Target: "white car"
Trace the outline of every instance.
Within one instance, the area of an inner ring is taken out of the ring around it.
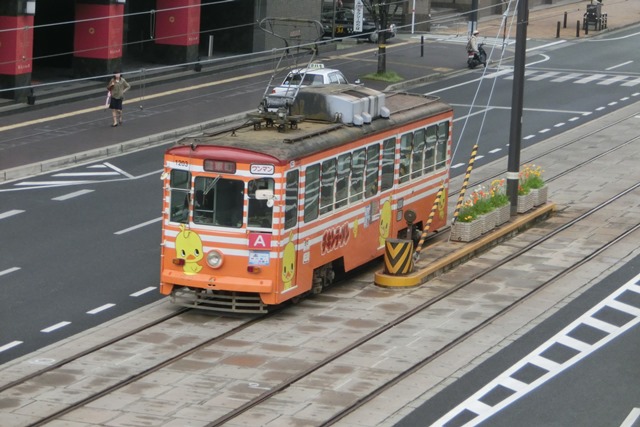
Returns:
[[[289,95],[294,96],[297,88],[307,86],[311,86],[329,84],[349,84],[343,73],[337,69],[325,68],[322,63],[313,63],[307,68],[301,68],[290,71],[281,84],[272,90],[272,94],[281,95]]]

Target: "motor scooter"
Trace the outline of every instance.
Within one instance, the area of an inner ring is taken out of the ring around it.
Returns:
[[[474,51],[468,51],[468,57],[467,64],[469,69],[473,69],[478,65],[482,64],[486,66],[486,62],[487,56],[485,51],[483,48],[484,43],[478,44],[478,51],[477,55]]]

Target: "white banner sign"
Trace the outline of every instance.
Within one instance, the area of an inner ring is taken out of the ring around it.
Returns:
[[[354,32],[363,32],[363,24],[364,6],[362,0],[355,0],[354,7],[354,25],[353,23]]]

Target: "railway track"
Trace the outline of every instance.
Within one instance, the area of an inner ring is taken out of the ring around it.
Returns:
[[[576,228],[582,228],[596,217],[627,211],[637,198],[639,183],[634,183],[572,218],[554,218],[547,222],[556,225],[545,231],[545,225],[536,229],[536,238],[522,236],[511,241],[512,252],[477,271],[446,281],[447,274],[432,287],[405,292],[373,288],[368,278],[355,278],[354,283],[333,288],[328,294],[304,301],[293,309],[254,319],[212,318],[197,325],[188,323],[189,314],[181,312],[122,336],[30,375],[0,387],[0,401],[43,402],[43,394],[64,388],[82,390],[75,399],[70,397],[52,405],[35,417],[25,417],[26,422],[17,421],[16,425],[40,426],[56,420],[76,420],[75,411],[81,408],[85,411],[108,406],[107,399],[119,400],[135,383],[162,384],[161,376],[177,372],[194,397],[181,410],[205,407],[208,426],[241,423],[282,416],[283,402],[295,406],[312,400],[331,409],[316,410],[314,425],[332,425],[397,383],[530,298],[535,293],[552,285],[560,278],[596,257],[612,245],[638,231],[638,223],[631,224],[605,242],[580,248],[580,258],[566,256],[572,262],[547,269],[535,281],[535,286],[518,284],[508,292],[510,297],[500,302],[499,293],[486,292],[513,263],[521,264],[545,247],[572,250],[566,246]],[[409,350],[400,357],[387,357],[382,349],[390,342],[407,339],[407,331],[416,332],[437,322],[446,306],[459,306],[461,300],[471,294],[492,310],[451,323],[449,334],[431,338],[430,344],[418,351]],[[582,168],[591,167],[604,157],[618,150],[629,150],[639,137],[635,136],[588,157],[547,178],[547,182],[559,181],[568,174]],[[153,355],[147,354],[164,346],[150,346],[151,337],[161,334],[180,341],[180,348]],[[585,138],[576,138],[562,146],[566,149]],[[79,388],[77,382],[92,383],[99,386]],[[164,416],[181,418],[175,411]],[[119,351],[129,353],[129,359],[120,356]],[[311,397],[309,389],[322,390]],[[141,418],[150,414],[134,410]],[[76,372],[75,378],[59,379]],[[611,126],[603,126],[594,136]]]

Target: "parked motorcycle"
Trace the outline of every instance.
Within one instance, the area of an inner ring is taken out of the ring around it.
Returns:
[[[474,51],[468,50],[468,57],[467,64],[469,69],[473,69],[479,65],[482,64],[486,66],[486,62],[487,56],[485,51],[483,48],[484,43],[478,44],[478,51],[477,55]]]

